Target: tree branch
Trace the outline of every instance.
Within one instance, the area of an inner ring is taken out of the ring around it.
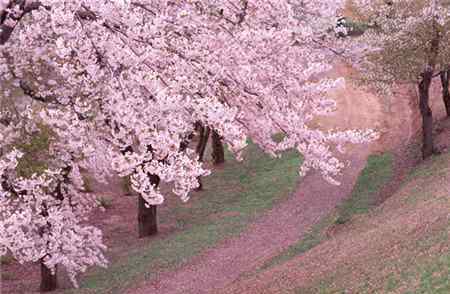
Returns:
[[[23,0],[14,0],[9,2],[6,10],[1,12],[0,17],[0,45],[4,45],[10,38],[14,30],[14,29],[24,16],[30,13],[35,10],[39,9],[42,7],[49,10],[50,7],[42,5],[41,1],[33,1],[29,3]],[[15,6],[19,6],[22,12],[18,15],[13,14],[9,10]]]

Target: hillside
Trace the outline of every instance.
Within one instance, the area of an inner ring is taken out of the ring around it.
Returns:
[[[381,205],[363,214],[356,214],[344,222],[334,220],[334,225],[319,228],[326,236],[311,249],[288,255],[252,275],[244,277],[219,293],[399,293],[450,293],[450,167],[450,154],[446,150],[443,154],[436,156],[413,169],[403,182],[400,189],[390,198]],[[443,146],[448,140],[448,121],[441,125],[443,130],[438,141]],[[374,174],[371,180],[376,181],[380,175]]]

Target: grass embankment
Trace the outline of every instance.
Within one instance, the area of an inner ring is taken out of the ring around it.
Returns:
[[[379,206],[368,210],[366,214],[350,215],[367,210],[361,208],[361,204],[368,203],[364,195],[370,195],[389,173],[382,162],[369,164],[361,176],[354,193],[363,196],[360,201],[351,200],[338,209],[349,221],[330,237],[324,237],[324,232],[329,225],[319,225],[296,247],[292,248],[256,276],[240,282],[229,292],[238,293],[242,289],[256,289],[252,293],[297,293],[301,294],[332,293],[425,293],[450,293],[450,184],[450,153],[437,156],[415,168],[396,193]],[[329,224],[336,223],[337,217],[329,219]],[[382,173],[368,171],[371,166]],[[361,190],[372,191],[368,194]]]
[[[220,241],[238,234],[257,216],[269,209],[277,202],[287,197],[296,185],[298,167],[300,162],[298,154],[294,152],[287,153],[280,159],[273,159],[262,153],[255,145],[250,145],[246,153],[244,162],[238,163],[227,153],[227,163],[211,175],[203,179],[205,191],[196,193],[187,205],[180,204],[170,210],[170,218],[175,218],[178,230],[166,237],[158,237],[150,239],[143,247],[127,252],[126,256],[113,261],[107,270],[96,270],[88,275],[81,279],[81,289],[72,291],[78,293],[122,293],[128,288],[143,280],[150,280],[159,272],[169,270],[186,262],[206,249],[215,245]],[[160,219],[161,223],[165,222],[165,216],[161,214]]]
[[[392,198],[388,200],[371,215],[358,221],[347,234],[355,239],[353,242],[345,241],[339,242],[341,246],[357,246],[365,241],[363,237],[367,236],[367,242],[366,249],[356,256],[349,256],[348,260],[337,269],[327,272],[307,287],[297,289],[295,293],[422,293],[426,294],[441,293],[450,293],[450,188],[448,184],[450,179],[450,152],[433,158],[413,170],[401,189]]]
[[[385,153],[380,155],[373,155],[369,156],[366,166],[361,173],[354,187],[350,198],[346,200],[331,214],[312,227],[309,231],[303,238],[275,257],[265,263],[260,270],[264,270],[289,260],[313,248],[328,238],[327,231],[334,226],[344,224],[350,221],[353,216],[369,212],[375,205],[378,194],[381,188],[389,182],[393,175],[393,156],[389,153]]]

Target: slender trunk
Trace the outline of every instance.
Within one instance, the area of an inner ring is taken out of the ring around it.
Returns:
[[[422,78],[418,86],[419,90],[419,103],[420,111],[422,118],[423,143],[422,150],[422,155],[423,159],[430,157],[433,153],[434,149],[433,138],[433,120],[432,111],[429,105],[429,93],[432,77],[432,71],[427,71],[422,74]]]
[[[212,135],[212,153],[213,161],[214,165],[219,165],[225,163],[224,147],[223,145],[221,136],[216,132],[218,131],[213,130]]]
[[[430,47],[428,51],[428,63],[426,69],[421,73],[420,77],[421,79],[418,85],[419,91],[419,106],[422,119],[423,142],[422,151],[423,160],[429,157],[434,153],[433,132],[433,120],[432,111],[429,105],[430,88],[439,52],[441,35],[435,20],[432,22],[434,35],[430,43]]]
[[[57,289],[57,279],[56,266],[55,268],[55,272],[53,275],[50,269],[44,264],[42,260],[40,261],[41,269],[41,276],[40,291],[43,292],[48,292],[53,291]]]
[[[450,70],[445,70],[447,71],[442,71],[440,72],[440,76],[442,88],[442,95],[446,111],[447,116],[450,117],[450,94],[449,90],[450,76]]]
[[[199,130],[199,140],[198,144],[196,148],[196,151],[199,157],[199,161],[203,162],[204,156],[209,138],[210,132],[210,128],[208,127],[199,126],[198,128]]]
[[[200,122],[197,126],[197,128],[199,132],[199,141],[197,145],[196,151],[199,157],[199,161],[203,163],[205,152],[209,137],[210,133],[210,129],[211,128],[202,126]],[[198,178],[199,186],[196,190],[199,191],[203,189],[203,185],[200,177]]]
[[[157,223],[157,205],[148,205],[142,196],[138,196],[138,234],[139,238],[151,236],[157,234],[158,230]],[[159,185],[160,179],[157,175],[149,175],[149,178],[152,184],[156,187]]]
[[[133,190],[131,186],[131,182],[130,179],[131,175],[129,175],[121,178],[123,191],[125,196],[129,196],[133,194]],[[133,151],[133,150],[132,146],[127,146],[119,151],[124,155],[129,152],[132,153]]]
[[[40,261],[41,272],[41,276],[40,291],[43,292],[48,292],[56,290],[58,286],[57,283],[57,265],[55,265],[55,270],[53,274],[50,270],[44,263],[42,258]],[[63,180],[58,182],[56,188],[53,192],[53,196],[60,201],[64,201],[64,196],[67,191],[64,191],[64,185],[70,182],[69,176],[72,169],[70,165],[63,168],[62,171]],[[44,208],[42,211],[43,217],[48,217],[47,207],[44,203]],[[40,231],[40,236],[43,237],[45,230],[43,227]],[[47,230],[51,231],[51,224],[47,222]]]

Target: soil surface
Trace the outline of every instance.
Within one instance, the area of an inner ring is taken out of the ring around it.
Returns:
[[[449,220],[450,200],[449,196],[425,200],[417,200],[420,204],[412,205],[405,205],[411,193],[411,185],[388,200],[374,213],[369,216],[359,218],[357,222],[338,234],[315,247],[302,255],[297,256],[286,262],[269,269],[247,279],[243,279],[224,288],[210,293],[221,294],[243,293],[250,294],[303,293],[318,293],[322,281],[327,281],[331,289],[345,289],[345,292],[337,291],[331,291],[326,293],[411,293],[420,282],[420,275],[412,281],[399,281],[398,290],[390,292],[386,290],[384,282],[390,277],[400,277],[410,269],[415,269],[418,265],[432,257],[444,256],[450,252],[450,244],[445,241],[440,241],[435,237],[450,233],[448,225]],[[447,171],[444,180],[440,180],[435,184],[439,187],[441,195],[449,195],[450,191],[445,182],[449,180],[450,176]],[[428,291],[420,293],[436,293],[427,288]],[[367,290],[362,292],[361,287]]]

